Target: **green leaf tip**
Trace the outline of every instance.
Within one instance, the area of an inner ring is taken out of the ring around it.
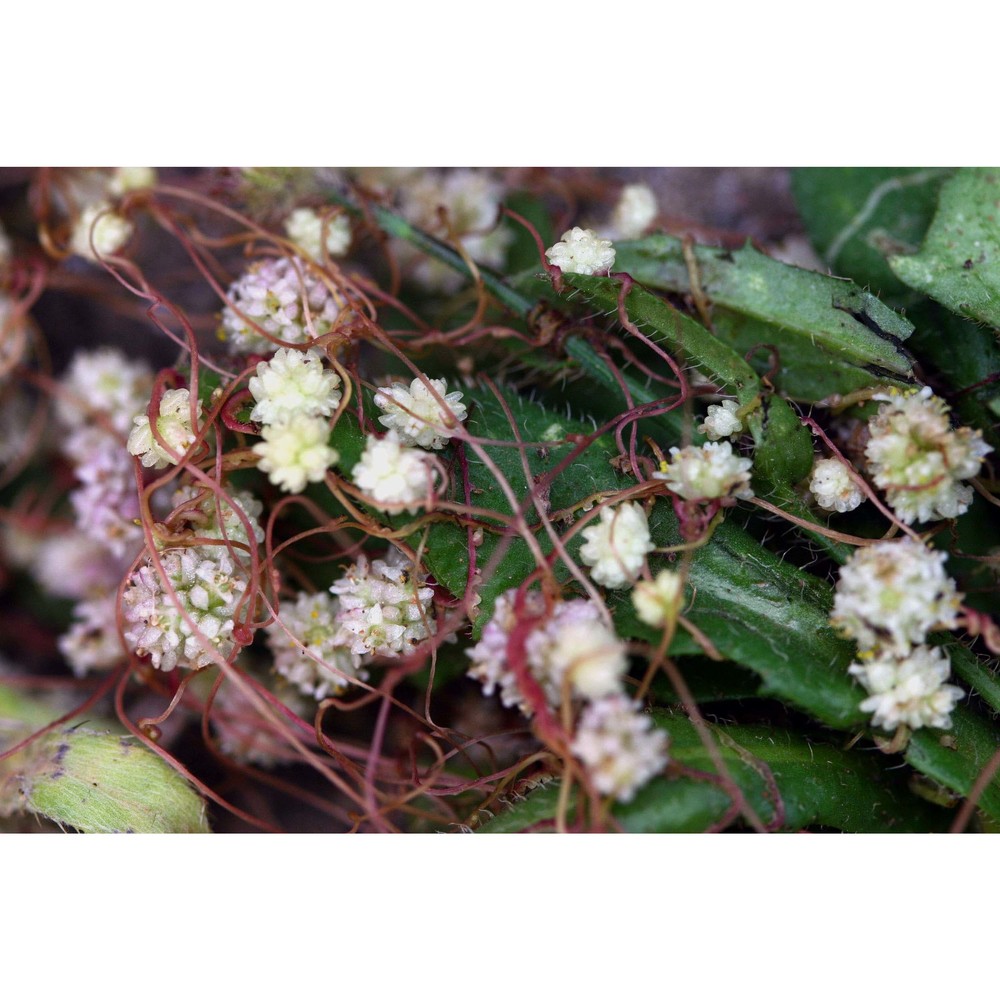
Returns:
[[[51,732],[6,762],[11,775],[6,784],[16,782],[24,809],[85,833],[209,833],[205,803],[185,779],[156,754],[129,737],[77,728]]]

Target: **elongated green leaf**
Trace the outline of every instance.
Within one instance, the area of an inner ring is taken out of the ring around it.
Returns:
[[[916,252],[932,220],[940,187],[950,171],[936,168],[862,167],[832,168],[802,168],[791,171],[792,190],[800,213],[814,247],[833,273],[850,278],[880,295],[898,295],[907,290],[886,263],[886,256]]]
[[[803,709],[821,721],[841,729],[864,723],[866,716],[857,709],[863,694],[847,673],[854,654],[854,646],[837,635],[827,621],[832,603],[832,589],[822,581],[786,563],[737,528],[725,522],[716,529],[712,542],[697,551],[690,567],[689,582],[696,596],[686,616],[707,634],[720,652],[755,671],[763,680],[762,691]],[[669,525],[657,526],[659,506],[650,521],[658,535],[668,532]]]
[[[701,325],[646,289],[636,285],[631,288],[625,302],[629,319],[642,331],[664,346],[682,363],[692,364],[710,378],[721,383],[722,387],[734,393],[742,405],[751,402],[761,389],[758,375],[742,357],[720,341]],[[617,313],[621,283],[617,279],[588,275],[566,274],[562,277],[566,285],[581,292],[590,304],[609,314]]]
[[[913,795],[891,759],[865,750],[844,751],[826,742],[815,742],[794,733],[761,726],[712,726],[708,727],[731,776],[761,820],[785,831],[817,826],[854,832],[896,832],[946,829],[951,814]],[[730,795],[716,783],[685,776],[664,776],[649,782],[630,803],[615,805],[614,817],[629,832],[697,832],[722,821],[731,805]],[[482,826],[482,832],[513,832],[554,819],[558,801],[559,784],[553,783],[531,793]],[[670,758],[688,768],[714,774],[715,766],[692,724],[684,716],[659,714],[656,723],[671,733]]]
[[[909,256],[897,255],[889,258],[889,264],[895,274],[909,286],[927,294],[960,315],[1000,328],[1000,168],[969,168],[960,170],[941,189],[938,210],[919,252]]]
[[[913,383],[878,368],[861,366],[816,347],[812,340],[786,328],[778,322],[770,323],[727,309],[716,306],[713,311],[713,325],[718,338],[740,354],[747,355],[751,364],[760,375],[765,375],[779,393],[797,401],[812,403],[838,395],[845,396],[858,390],[876,385],[894,385],[904,389]]]
[[[913,734],[906,753],[906,760],[919,771],[961,795],[968,795],[983,769],[987,766],[999,746],[995,728],[961,704],[952,713],[953,729],[945,733],[938,730],[919,730]],[[995,820],[1000,820],[1000,777],[995,775],[979,799],[978,806]]]
[[[708,247],[694,248],[703,291],[715,305],[767,322],[790,336],[804,338],[813,348],[841,361],[905,377],[912,375],[912,362],[901,344],[912,333],[912,325],[881,303],[878,298],[851,283],[777,262],[748,246],[734,252]],[[679,240],[662,234],[618,246],[617,266],[647,286],[684,293],[690,292],[688,271]]]

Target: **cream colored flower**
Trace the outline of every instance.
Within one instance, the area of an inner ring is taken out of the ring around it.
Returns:
[[[599,238],[593,230],[575,227],[563,233],[560,241],[546,251],[546,256],[551,264],[560,268],[563,272],[590,275],[597,273],[607,273],[613,265],[616,254],[611,241]]]

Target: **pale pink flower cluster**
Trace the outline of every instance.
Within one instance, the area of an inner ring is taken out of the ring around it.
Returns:
[[[597,604],[583,600],[556,601],[550,608],[540,591],[528,591],[523,595],[519,611],[517,590],[510,590],[497,599],[491,620],[484,627],[480,641],[467,654],[472,662],[467,675],[481,683],[486,697],[498,691],[504,707],[517,707],[526,717],[534,714],[512,660],[522,657],[525,671],[538,685],[547,704],[555,709],[569,702],[579,709],[571,751],[584,762],[597,790],[625,802],[667,763],[666,736],[658,731],[650,731],[650,720],[623,692],[623,679],[629,666],[626,646],[605,622]],[[536,620],[524,638],[522,650],[511,649],[511,640],[520,620]]]
[[[292,344],[305,344],[327,333],[332,329],[345,308],[345,302],[299,258],[266,258],[253,264],[228,290],[227,297],[230,303],[223,309],[219,335],[234,353],[269,353],[277,346],[273,338]]]
[[[268,646],[273,654],[275,671],[289,680],[304,694],[319,700],[344,690],[354,678],[366,676],[360,669],[362,658],[360,654],[353,652],[354,634],[346,630],[338,619],[340,604],[338,599],[325,592],[298,594],[294,602],[283,601],[276,621],[266,628]]]
[[[383,559],[368,560],[363,554],[329,589],[340,601],[334,620],[350,637],[350,651],[360,656],[373,655],[396,656],[408,654],[421,642],[433,635],[436,629],[432,607],[433,589],[425,585],[426,577],[413,563],[395,548]]]
[[[952,428],[948,416],[950,408],[945,401],[933,395],[929,386],[907,394],[894,393],[879,399],[885,400],[869,423],[870,438],[865,453],[874,484],[882,489],[895,512],[905,523],[957,517],[968,509],[973,497],[973,488],[962,482],[978,475],[983,459],[993,449],[983,441],[982,432],[965,427]]]

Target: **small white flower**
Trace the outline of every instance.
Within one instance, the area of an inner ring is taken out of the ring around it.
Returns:
[[[385,509],[401,506],[412,514],[425,504],[434,487],[435,470],[428,455],[419,449],[404,446],[393,431],[381,439],[369,434],[362,456],[352,471],[352,479],[373,506]]]
[[[863,492],[851,477],[846,465],[837,458],[819,459],[814,464],[809,488],[817,503],[821,508],[842,513],[856,509],[865,499]]]
[[[103,670],[111,668],[126,656],[119,637],[117,614],[117,591],[113,590],[104,596],[79,602],[73,609],[74,622],[68,631],[58,639],[58,647],[77,677],[83,677],[91,670]]]
[[[904,523],[959,516],[969,508],[973,494],[972,488],[960,482],[978,475],[983,457],[993,449],[983,441],[981,431],[963,427],[953,430],[948,419],[949,406],[926,386],[917,392],[879,397],[887,400],[869,422],[870,439],[865,452],[875,485],[884,490],[889,503]]]
[[[305,207],[295,209],[285,220],[284,227],[289,239],[295,242],[305,255],[317,261],[322,260],[322,247],[324,230],[326,235],[325,242],[326,251],[332,257],[344,255],[350,245],[351,235],[350,223],[346,215],[340,214],[325,220],[313,209]]]
[[[960,687],[944,683],[950,675],[950,662],[941,648],[919,645],[901,656],[885,653],[851,666],[848,671],[859,680],[871,696],[861,703],[860,710],[873,713],[872,724],[892,732],[902,724],[913,730],[925,727],[948,729],[952,726],[950,715],[955,705],[965,695]]]
[[[324,592],[310,594],[301,592],[294,603],[283,602],[277,621],[266,628],[268,646],[274,656],[274,669],[297,686],[302,693],[321,700],[331,693],[338,693],[346,689],[352,679],[359,676],[360,656],[350,650],[355,636],[337,623],[336,616],[340,608],[339,601]]]
[[[269,480],[287,493],[301,493],[309,482],[322,482],[328,469],[338,461],[339,453],[328,445],[330,429],[324,418],[298,415],[283,423],[263,426],[262,431],[264,441],[253,446],[253,452],[259,456],[258,468],[269,475]]]
[[[259,327],[269,335],[293,344],[304,344],[331,331],[343,308],[345,303],[300,260],[287,258],[261,260],[255,263],[229,288],[227,296],[233,305],[224,307],[219,335],[233,351],[270,353],[276,345],[255,328]]]
[[[754,494],[749,484],[752,460],[734,455],[730,441],[720,442],[709,442],[700,447],[691,446],[681,449],[674,447],[670,449],[671,461],[664,464],[661,471],[653,473],[653,478],[666,481],[671,491],[686,500],[712,499],[733,496],[742,499],[750,499]]]
[[[560,241],[546,251],[546,256],[551,264],[560,268],[563,272],[590,275],[597,273],[607,273],[613,265],[616,254],[611,241],[599,238],[593,230],[575,227],[563,233]]]
[[[374,397],[375,405],[386,413],[378,419],[383,426],[398,433],[402,443],[438,450],[444,447],[447,440],[454,435],[456,426],[467,418],[467,408],[461,401],[463,394],[460,390],[446,393],[446,380],[415,378],[408,389],[404,383],[395,383],[377,390]],[[428,384],[441,399],[443,404],[432,393]]]
[[[705,434],[711,441],[717,441],[741,432],[745,429],[743,422],[737,415],[738,405],[734,400],[726,399],[720,404],[709,404],[706,420],[697,428],[700,432]]]
[[[108,192],[115,197],[120,197],[129,191],[153,187],[157,181],[157,174],[155,169],[150,167],[117,167],[107,185]]]
[[[256,402],[249,419],[266,424],[274,424],[287,421],[296,416],[330,416],[339,404],[342,394],[338,388],[341,380],[335,372],[324,370],[320,354],[315,349],[303,352],[292,349],[279,348],[270,360],[257,364],[257,374],[249,379],[248,388]]]
[[[847,636],[856,640],[861,650],[879,648],[904,656],[911,645],[923,643],[929,631],[954,628],[961,596],[943,569],[946,553],[933,551],[921,543],[906,538],[859,548],[841,569],[836,588],[831,622]]]
[[[129,437],[127,446],[130,454],[139,457],[143,466],[161,469],[176,463],[197,437],[192,427],[189,389],[175,389],[166,391],[161,398],[156,426],[159,435],[167,445],[177,453],[176,459],[156,441],[151,430],[148,416],[144,413],[133,418],[134,426]],[[200,418],[202,410],[198,401],[195,414]]]
[[[424,585],[426,576],[397,550],[392,550],[385,560],[377,559],[370,562],[362,555],[329,590],[340,599],[340,609],[336,615],[337,624],[352,635],[351,651],[359,655],[369,654],[395,656],[411,651],[417,644],[435,632],[432,605],[433,589]]]
[[[659,211],[656,196],[647,184],[640,183],[624,186],[612,215],[611,224],[615,236],[624,239],[634,239],[640,237],[653,222]]]
[[[632,600],[640,620],[656,628],[662,627],[676,618],[683,600],[683,583],[680,574],[665,569],[660,571],[653,581],[642,580],[638,582],[632,592]]]
[[[107,419],[115,430],[123,434],[130,430],[135,416],[145,409],[153,383],[153,372],[145,362],[133,360],[116,349],[105,347],[90,351],[77,351],[59,383],[67,391],[56,396],[56,414],[66,428],[73,429],[94,424],[93,415],[98,414]]]
[[[638,789],[667,765],[667,734],[653,727],[651,716],[642,713],[639,706],[621,694],[612,694],[587,706],[582,713],[571,748],[574,755],[584,762],[597,791],[605,795],[612,795],[620,802],[629,802]]]
[[[641,504],[625,502],[613,507],[603,507],[600,512],[600,523],[589,526],[581,531],[586,543],[580,549],[580,557],[590,568],[591,577],[598,583],[612,589],[620,589],[631,585],[641,570],[647,553],[656,548],[651,540],[647,517]]]
[[[563,678],[568,678],[572,694],[582,699],[593,700],[620,691],[622,678],[628,669],[628,659],[624,643],[600,620],[588,612],[594,607],[586,602],[564,602],[552,620],[531,635],[526,645],[529,660],[554,689],[561,690]]]
[[[101,257],[117,253],[130,239],[134,230],[132,223],[112,210],[105,201],[85,206],[74,224],[70,239],[70,249],[75,253],[89,260],[96,261]]]

